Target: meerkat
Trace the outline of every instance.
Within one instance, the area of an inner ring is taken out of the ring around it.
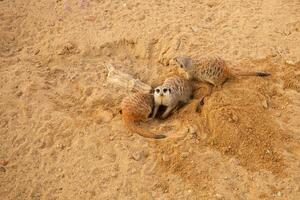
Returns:
[[[154,110],[152,116],[153,119],[156,115],[160,105],[166,106],[167,107],[165,111],[162,115],[163,120],[164,119],[169,115],[171,111],[175,111],[178,107],[180,102],[181,103],[186,103],[191,99],[192,93],[192,87],[191,82],[178,76],[173,76],[171,77],[166,79],[162,85],[155,88],[154,91],[154,103],[155,101]]]
[[[151,113],[153,108],[154,102],[153,94],[149,94],[141,93],[140,92],[126,97],[122,100],[121,107],[122,118],[124,123],[128,129],[139,134],[140,135],[147,138],[161,139],[167,137],[164,135],[157,135],[149,131],[144,130],[137,126],[136,122],[143,121],[148,121],[149,118],[148,118]]]
[[[215,86],[221,86],[227,79],[240,76],[260,76],[262,77],[271,75],[270,73],[262,71],[239,72],[235,72],[234,70],[229,68],[226,62],[222,59],[218,57],[209,57],[198,60],[195,60],[188,56],[178,56],[173,59],[177,65],[181,68],[187,73],[188,79],[192,79],[200,81],[207,82]]]

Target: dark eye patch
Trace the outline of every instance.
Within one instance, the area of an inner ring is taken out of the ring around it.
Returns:
[[[160,89],[156,89],[155,91],[156,93],[160,93]]]
[[[165,93],[169,90],[166,88],[164,88],[163,91]]]

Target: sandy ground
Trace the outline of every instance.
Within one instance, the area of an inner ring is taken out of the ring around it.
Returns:
[[[200,0],[183,1],[179,0],[123,0],[118,1],[96,0],[38,0],[32,1],[0,0],[0,176],[0,199],[111,199],[288,199],[295,200],[300,198],[300,6],[299,0],[242,1]],[[197,57],[203,55],[218,55],[246,70],[260,69],[270,71],[273,76],[266,78],[248,77],[227,81],[221,90],[216,90],[206,99],[200,113],[193,112],[195,99],[166,120],[155,120],[143,126],[157,132],[163,132],[168,135],[168,139],[157,141],[149,140],[127,131],[122,123],[118,108],[125,93],[105,84],[107,73],[103,63],[113,63],[118,69],[130,74],[153,86],[157,86],[174,67],[169,61],[172,56],[186,54]]]

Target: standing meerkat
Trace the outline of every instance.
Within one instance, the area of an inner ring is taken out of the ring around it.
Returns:
[[[124,123],[128,129],[139,134],[140,135],[147,138],[161,139],[167,137],[164,135],[157,135],[149,131],[144,130],[137,126],[136,122],[143,121],[147,121],[150,114],[151,114],[153,107],[154,103],[153,102],[153,95],[149,94],[141,93],[140,92],[134,94],[130,96],[125,97],[122,102],[121,105],[122,118]]]
[[[215,86],[219,86],[223,84],[227,79],[240,76],[267,76],[271,75],[270,73],[261,71],[240,72],[236,72],[228,67],[227,63],[222,59],[218,57],[209,57],[198,60],[195,60],[188,56],[178,56],[173,59],[179,67],[185,70],[188,76],[188,79],[192,79],[196,80],[210,83]]]
[[[167,117],[170,113],[173,110],[178,108],[179,103],[187,103],[190,99],[192,95],[192,87],[190,81],[189,81],[178,76],[173,76],[169,78],[168,78],[164,81],[163,85],[156,87],[154,91],[154,100],[155,104],[153,113],[152,118],[154,118],[157,113],[158,110],[160,105],[166,106],[167,108],[163,114],[162,117],[163,119]]]

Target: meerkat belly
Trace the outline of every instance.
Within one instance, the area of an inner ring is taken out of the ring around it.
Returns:
[[[161,103],[161,105],[166,106],[170,106],[170,105],[172,101],[170,98],[164,98]]]

